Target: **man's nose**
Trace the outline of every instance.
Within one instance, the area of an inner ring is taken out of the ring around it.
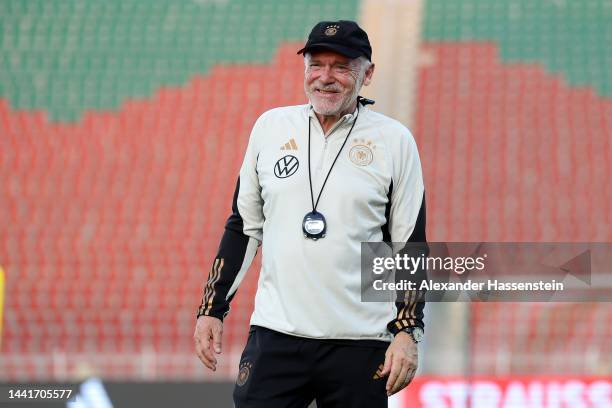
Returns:
[[[324,83],[327,84],[333,83],[335,80],[332,72],[331,67],[322,67],[324,68],[320,70],[320,73],[319,80]]]

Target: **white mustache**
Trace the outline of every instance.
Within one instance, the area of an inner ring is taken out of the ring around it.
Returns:
[[[317,90],[329,92],[341,92],[341,90],[334,86],[316,86],[316,85],[312,88],[315,90]]]

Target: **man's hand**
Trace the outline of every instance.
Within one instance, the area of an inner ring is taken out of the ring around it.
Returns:
[[[214,354],[221,354],[222,350],[222,336],[223,324],[221,320],[217,318],[209,316],[200,316],[197,320],[194,335],[195,346],[197,355],[204,364],[207,367],[213,371],[216,371],[217,360]]]
[[[385,361],[383,369],[381,373],[383,377],[389,375],[386,386],[388,396],[394,394],[407,386],[412,380],[418,366],[418,352],[417,345],[408,333],[403,332],[399,332],[395,337],[393,341],[388,348],[385,354]]]

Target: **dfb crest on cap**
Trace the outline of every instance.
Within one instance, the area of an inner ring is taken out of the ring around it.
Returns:
[[[340,27],[337,25],[330,25],[328,26],[327,26],[324,32],[324,34],[328,36],[332,36],[335,35]]]

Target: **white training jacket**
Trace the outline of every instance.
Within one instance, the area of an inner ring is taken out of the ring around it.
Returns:
[[[253,127],[234,196],[232,213],[228,220],[218,253],[213,264],[198,313],[223,319],[229,310],[229,304],[252,261],[260,244],[262,248],[262,264],[251,323],[294,336],[322,339],[364,339],[389,341],[394,333],[405,327],[423,326],[423,302],[361,302],[361,241],[425,242],[425,201],[421,165],[415,141],[409,130],[397,121],[375,112],[360,103],[355,113],[344,115],[325,136],[310,104],[271,109],[260,116]],[[330,174],[317,207],[327,220],[327,235],[316,241],[305,238],[302,229],[303,218],[312,208],[309,184],[308,141],[309,120],[313,195],[316,200],[324,180],[352,125],[353,129]]]

